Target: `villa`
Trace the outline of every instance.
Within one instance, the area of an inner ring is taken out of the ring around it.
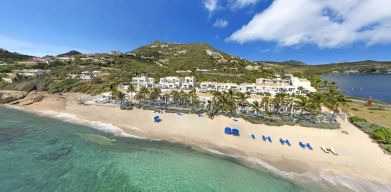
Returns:
[[[50,70],[34,69],[24,69],[20,70],[13,70],[12,72],[16,77],[20,76],[28,78],[33,77],[39,77],[44,75],[50,72]]]
[[[97,77],[101,74],[101,72],[97,70],[93,71],[84,71],[80,73],[72,73],[68,74],[68,77],[71,79],[77,79],[86,80],[90,80]]]
[[[152,88],[155,86],[155,80],[154,78],[150,78],[146,76],[137,76],[139,77],[134,77],[133,76],[132,81],[131,83],[138,89],[143,88],[141,87]]]
[[[162,89],[173,89],[190,90],[196,87],[196,80],[194,76],[183,77],[179,77],[172,76],[168,77],[160,78],[159,84],[158,87]]]

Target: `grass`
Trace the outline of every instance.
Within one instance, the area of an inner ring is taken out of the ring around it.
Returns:
[[[342,107],[345,112],[352,116],[355,116],[363,118],[370,122],[374,123],[383,127],[391,128],[391,109],[384,108],[384,109],[369,107],[362,105],[354,103],[348,102],[347,105]]]

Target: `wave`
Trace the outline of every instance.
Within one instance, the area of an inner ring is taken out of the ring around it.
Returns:
[[[230,157],[235,159],[242,160],[245,164],[248,163],[254,164],[258,166],[275,175],[303,185],[322,187],[328,191],[331,189],[334,191],[339,191],[344,192],[348,191],[359,192],[366,192],[370,191],[383,192],[391,192],[391,185],[387,185],[365,180],[347,176],[337,176],[333,173],[324,171],[320,172],[311,172],[311,171],[303,173],[288,172],[280,170],[264,161],[256,158],[241,156],[235,156],[226,154],[221,152],[217,150],[204,147],[201,147],[201,149],[207,152],[217,155]]]
[[[124,131],[120,128],[110,123],[108,123],[97,121],[93,121],[82,119],[73,114],[60,112],[50,111],[40,111],[38,112],[46,116],[47,116],[67,122],[72,123],[83,125],[97,129],[106,133],[110,133],[115,135],[116,136],[133,138],[138,139],[149,139],[147,138],[129,134]],[[140,129],[135,127],[131,129]]]

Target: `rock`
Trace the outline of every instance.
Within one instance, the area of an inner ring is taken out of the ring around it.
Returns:
[[[58,149],[56,149],[56,150],[43,155],[39,156],[39,159],[48,160],[56,160],[60,158],[69,154],[71,150],[71,147],[62,147]]]
[[[0,103],[9,103],[16,100],[23,99],[29,93],[22,91],[16,91],[4,90],[0,90]]]
[[[13,139],[17,137],[22,135],[26,130],[25,128],[0,128],[0,141],[12,140]]]

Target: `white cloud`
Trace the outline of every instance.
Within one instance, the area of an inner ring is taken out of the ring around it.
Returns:
[[[252,6],[258,3],[261,0],[234,0],[232,3],[231,7],[234,8],[240,8],[238,9],[243,8],[248,6]]]
[[[209,13],[213,13],[218,7],[218,0],[204,0],[203,2],[204,6],[208,11]]]
[[[12,52],[18,52],[18,53],[30,55],[35,56],[56,55],[60,53],[63,53],[73,49],[74,48],[63,46],[51,45],[45,44],[35,43],[23,40],[21,40],[5,36],[0,36],[0,47]]]
[[[320,47],[333,48],[341,47],[349,45],[353,43],[360,42],[370,45],[374,44],[391,43],[391,0],[330,0],[326,1],[322,0],[275,0],[272,5],[262,12],[254,16],[252,20],[246,25],[232,34],[227,40],[243,43],[257,40],[268,41],[273,41],[282,46],[290,46],[308,44],[314,44]]]
[[[217,19],[213,25],[215,27],[220,28],[224,28],[228,26],[229,22],[227,20],[221,19]]]

